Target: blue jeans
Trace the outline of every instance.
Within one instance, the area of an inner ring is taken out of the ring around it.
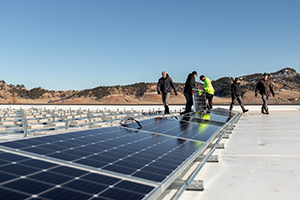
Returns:
[[[186,99],[186,106],[185,111],[186,113],[191,112],[191,108],[193,104],[193,102],[192,93],[184,93],[184,95]]]

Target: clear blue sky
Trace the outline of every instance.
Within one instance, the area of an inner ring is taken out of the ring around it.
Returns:
[[[0,79],[4,80],[9,84],[24,84],[28,90],[38,86],[51,90],[76,90],[87,89],[105,85],[124,85],[140,82],[156,82],[161,75],[161,71],[167,71],[175,82],[184,82],[188,73],[194,70],[212,79],[217,79],[224,76],[238,76],[262,72],[273,72],[289,66],[300,72],[300,0],[294,0],[180,0],[88,0],[84,1],[72,0],[0,0]]]

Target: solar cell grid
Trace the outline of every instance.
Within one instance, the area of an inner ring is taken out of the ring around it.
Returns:
[[[147,174],[152,172],[150,169],[156,169],[157,165],[151,166],[154,161],[162,160],[160,161],[171,163],[170,169],[173,170],[174,166],[177,165],[177,167],[186,159],[196,151],[200,146],[191,148],[189,151],[185,150],[185,154],[179,152],[178,149],[187,149],[191,147],[186,146],[186,143],[193,143],[191,142],[149,133],[141,131],[135,132],[116,127],[107,129],[103,131],[95,130],[96,134],[89,134],[88,137],[74,137],[62,141],[52,140],[52,143],[42,144],[31,146],[32,142],[28,142],[29,146],[20,148],[23,151],[27,151],[42,154],[54,158],[66,161],[71,161],[76,163],[120,173],[140,177],[147,177],[149,180],[160,181],[164,179],[170,174],[170,170],[167,169],[168,173],[164,172],[163,168],[160,173],[156,170],[153,174],[157,174],[159,178]],[[81,143],[85,143],[85,138],[89,138],[89,143],[93,137],[92,135],[96,137],[105,133],[106,137],[101,140],[97,140],[92,143],[94,144],[88,143],[70,148],[64,145],[65,141],[70,144],[80,139]],[[11,146],[11,143],[2,143],[2,145]],[[178,152],[176,156],[172,156],[171,152]],[[141,175],[145,171],[147,176]],[[113,134],[110,134],[109,130],[111,130]],[[123,165],[125,161],[128,165]],[[123,164],[119,164],[123,160]],[[117,139],[122,138],[121,141]],[[63,137],[59,137],[60,140]],[[130,163],[134,163],[131,166]],[[159,123],[158,119],[156,122]]]
[[[0,161],[2,161],[0,165],[0,199],[25,199],[30,197],[52,199],[103,199],[107,198],[114,199],[119,199],[115,195],[116,193],[123,197],[130,199],[141,199],[155,188],[144,184],[137,183],[103,175],[92,173],[88,171],[60,165],[11,153],[0,152]],[[131,188],[127,186],[133,186]]]
[[[133,175],[137,177],[151,180],[158,182],[162,182],[165,178],[166,177],[158,174],[150,173],[149,173],[142,171],[137,171],[139,172],[135,172]]]
[[[179,169],[198,155],[204,144],[212,138],[215,134],[233,115],[228,112],[218,110],[207,115],[203,115],[199,113],[193,113],[189,116],[175,118],[156,118],[142,121],[142,129],[138,130],[135,124],[128,125],[129,128],[112,127],[74,132],[9,142],[1,143],[0,148],[5,147],[19,149],[19,153],[34,152],[35,156],[50,160],[48,162],[29,158],[14,154],[0,152],[0,191],[5,191],[0,195],[0,199],[10,194],[28,197],[39,197],[53,199],[142,199],[155,188],[147,184],[159,185],[163,183]],[[107,175],[95,174],[77,167],[93,169]],[[52,163],[54,161],[71,166],[62,166]],[[113,175],[120,178],[111,177]],[[144,180],[146,184],[141,184]],[[18,192],[16,188],[21,188]]]
[[[211,121],[214,123],[210,123],[208,124],[219,126],[221,126],[230,120],[235,114],[236,113],[231,113],[227,111],[215,109],[210,112],[211,113],[199,112],[194,112],[186,114],[182,116],[179,116],[180,120],[187,121],[195,122],[198,123],[202,123],[206,121]],[[217,123],[218,122],[220,123]]]
[[[191,116],[187,114],[188,115],[182,116],[178,116],[178,120],[182,121],[183,122],[191,122],[195,123],[208,125],[212,126],[221,127],[226,123],[224,122],[216,121],[205,119],[200,118],[196,117],[191,117]],[[186,126],[188,126],[187,124]]]
[[[157,117],[157,118],[145,120],[141,122],[143,128],[140,130],[145,131],[147,131],[171,136],[200,141],[206,142],[207,141],[218,131],[220,127],[212,126],[208,124],[188,123],[184,121],[182,121]],[[128,126],[130,128],[136,128],[136,126],[137,125],[133,124]]]

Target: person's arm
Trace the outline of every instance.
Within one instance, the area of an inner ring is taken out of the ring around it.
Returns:
[[[187,91],[188,93],[190,89],[191,91],[189,92],[192,92],[193,88],[192,78],[190,74],[187,79],[185,84],[187,85]]]
[[[258,93],[259,88],[258,90],[260,82],[260,81],[259,81],[256,86],[255,89],[255,97],[257,97]]]
[[[157,84],[157,94],[160,94],[160,79]]]
[[[269,87],[271,92],[273,96],[274,97],[275,97],[274,88],[274,83],[272,82],[271,81]]]
[[[207,78],[205,78],[204,83],[204,88],[205,92],[208,92],[209,88],[211,85],[211,83],[209,79]]]
[[[236,89],[234,84],[232,84],[231,87],[231,91],[232,97],[236,98]]]
[[[170,85],[174,90],[176,96],[177,94],[176,88],[171,77],[170,78]]]

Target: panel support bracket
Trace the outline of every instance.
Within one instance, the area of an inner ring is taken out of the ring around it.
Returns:
[[[203,191],[204,189],[203,185],[203,181],[201,180],[193,180],[190,185],[186,188],[186,190],[199,191]]]
[[[224,134],[222,138],[225,139],[229,139],[229,135],[228,134]]]
[[[191,185],[187,186],[186,190],[201,191],[205,190],[204,189],[203,185],[203,181],[201,180],[194,180],[189,184]],[[177,190],[182,184],[186,184],[186,181],[182,180],[177,180],[173,182],[168,188],[169,190],[173,190],[175,189]]]
[[[225,149],[224,143],[219,143],[216,148],[217,149]]]
[[[207,162],[218,162],[218,155],[212,155],[208,158]],[[193,161],[196,162],[202,162],[202,161],[204,158],[204,156],[202,155],[198,157]]]

